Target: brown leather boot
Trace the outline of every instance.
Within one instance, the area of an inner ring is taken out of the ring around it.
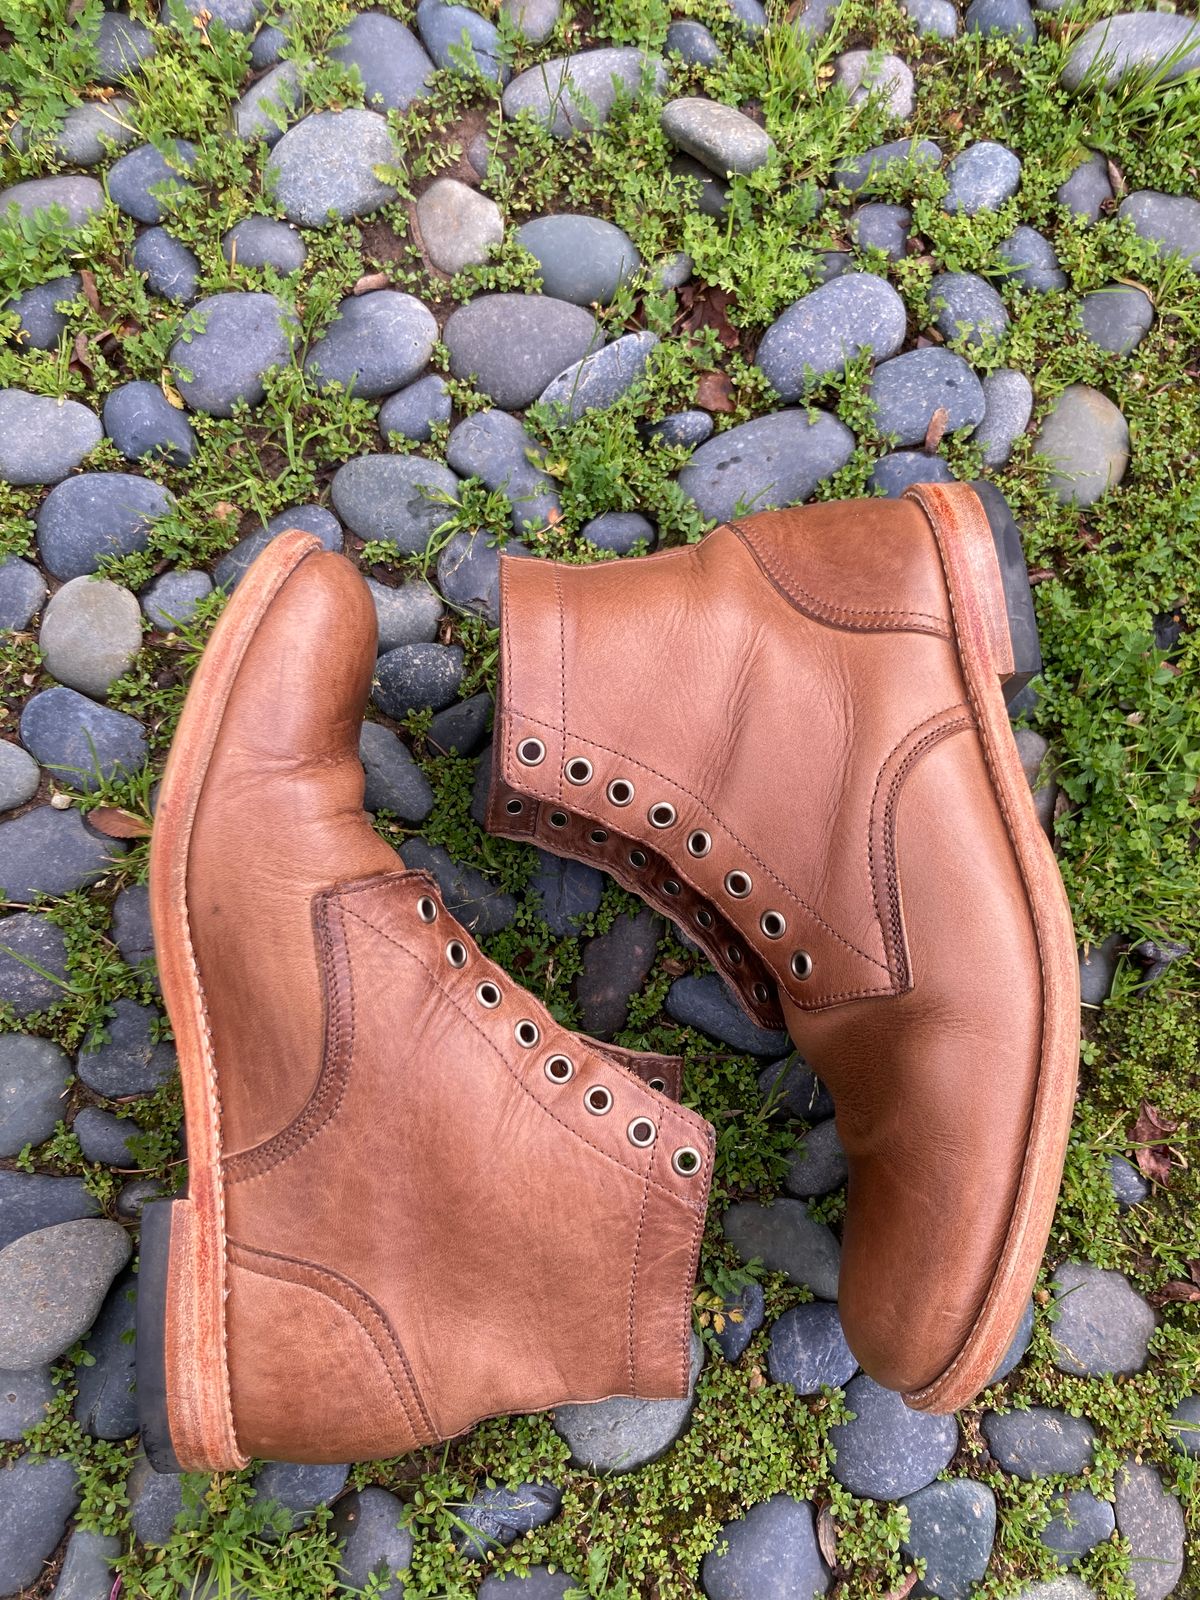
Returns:
[[[363,814],[358,738],[375,660],[374,606],[355,568],[295,531],[273,541],[239,586],[204,652],[166,768],[151,847],[151,903],[161,981],[178,1046],[188,1132],[188,1196],[146,1209],[142,1240],[137,1383],[147,1454],[161,1470],[239,1468],[251,1455],[312,1462],[388,1457],[455,1435],[487,1416],[609,1396],[678,1397],[687,1391],[693,1281],[711,1170],[712,1133],[705,1121],[669,1100],[679,1063],[638,1057],[572,1034],[480,952],[423,874],[406,871]]]
[[[1075,949],[1066,897],[1015,749],[1000,687],[1013,668],[1003,590],[987,520],[966,485],[915,488],[907,497],[765,512],[717,529],[699,544],[629,561],[580,567],[506,559],[502,571],[501,683],[488,822],[494,831],[599,865],[671,917],[701,945],[759,1022],[785,1025],[832,1093],[850,1170],[839,1300],[847,1339],[866,1371],[920,1409],[950,1410],[971,1400],[996,1370],[1026,1304],[1049,1231],[1073,1103],[1079,1014]]]

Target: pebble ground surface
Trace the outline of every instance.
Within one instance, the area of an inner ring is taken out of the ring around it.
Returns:
[[[0,1365],[0,1597],[289,1596],[806,1600],[813,1595],[1142,1600],[1200,1593],[1200,1184],[1197,1180],[1200,692],[1194,616],[1199,539],[1200,26],[1186,10],[1119,12],[1117,0],[818,0],[766,9],[753,0],[480,0],[474,5],[248,0],[0,0]],[[361,567],[377,605],[381,652],[361,744],[369,810],[409,865],[427,868],[490,952],[572,1025],[688,1057],[686,1095],[719,1130],[713,1204],[696,1293],[691,1395],[684,1402],[613,1402],[487,1423],[443,1451],[347,1468],[268,1463],[213,1480],[156,1477],[139,1451],[132,1340],[140,1208],[184,1178],[176,1062],[155,979],[144,876],[155,785],[190,675],[225,599],[273,533],[301,525]],[[1085,1012],[1080,1096],[1061,1203],[1033,1301],[989,1391],[958,1417],[917,1416],[855,1369],[836,1310],[845,1163],[828,1094],[785,1038],[750,1025],[690,944],[597,872],[484,836],[500,547],[575,561],[617,560],[691,540],[736,511],[974,480],[998,529],[1021,527],[1046,667],[1010,708],[1040,817],[1057,849],[1079,929]]]

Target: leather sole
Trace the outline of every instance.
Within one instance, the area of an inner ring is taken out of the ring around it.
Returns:
[[[1043,1005],[1041,1053],[1029,1133],[1012,1216],[983,1304],[958,1355],[932,1383],[903,1397],[913,1409],[942,1413],[967,1405],[988,1385],[1004,1358],[1029,1299],[1051,1228],[1073,1112],[1078,1066],[1079,994],[1078,966],[1071,915],[1053,852],[1035,813],[1031,792],[1013,739],[1002,686],[1015,669],[1004,590],[990,528],[978,497],[967,485],[917,485],[905,494],[923,507],[936,538],[951,603],[960,661],[991,781],[1025,888],[1041,966]]]
[[[248,1463],[238,1444],[232,1414],[225,1325],[226,1261],[220,1103],[204,992],[191,940],[186,890],[190,836],[227,701],[248,647],[272,600],[303,560],[322,547],[313,535],[293,530],[273,539],[239,584],[206,646],[190,689],[163,776],[151,842],[149,888],[158,972],[178,1054],[188,1143],[188,1185],[186,1197],[147,1206],[143,1215],[137,1334],[137,1389],[146,1453],[156,1471],[235,1470]]]

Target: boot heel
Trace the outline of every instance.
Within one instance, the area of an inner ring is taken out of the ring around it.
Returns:
[[[199,1208],[187,1198],[150,1204],[143,1211],[140,1241],[136,1329],[136,1385],[143,1446],[149,1462],[156,1472],[235,1470],[247,1464],[232,1430],[222,1321],[214,1321],[211,1290],[213,1278],[205,1260],[205,1242],[212,1230],[203,1228]]]

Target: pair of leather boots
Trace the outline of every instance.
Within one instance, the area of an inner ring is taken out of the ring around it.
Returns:
[[[305,1462],[391,1457],[459,1434],[484,1417],[618,1395],[668,1399],[686,1393],[693,1287],[714,1155],[713,1130],[679,1101],[681,1065],[575,1035],[482,953],[425,875],[407,870],[365,815],[358,738],[375,662],[374,605],[355,567],[299,531],[276,538],[243,579],[213,634],[191,688],[163,780],[151,850],[151,901],[161,981],[179,1050],[188,1137],[188,1194],[144,1212],[137,1381],[147,1453],[159,1470],[237,1469],[254,1456]],[[895,501],[863,501],[760,513],[648,558],[581,567],[505,557],[490,829],[599,866],[687,930],[762,1025],[785,1026],[832,1093],[850,1170],[839,1294],[846,1337],[865,1370],[918,1408],[946,1412],[971,1400],[997,1368],[1026,1304],[1050,1227],[1073,1100],[1078,1030],[1077,966],[1066,899],[1012,739],[1001,686],[1015,666],[1002,582],[987,518],[969,487],[926,485]]]

